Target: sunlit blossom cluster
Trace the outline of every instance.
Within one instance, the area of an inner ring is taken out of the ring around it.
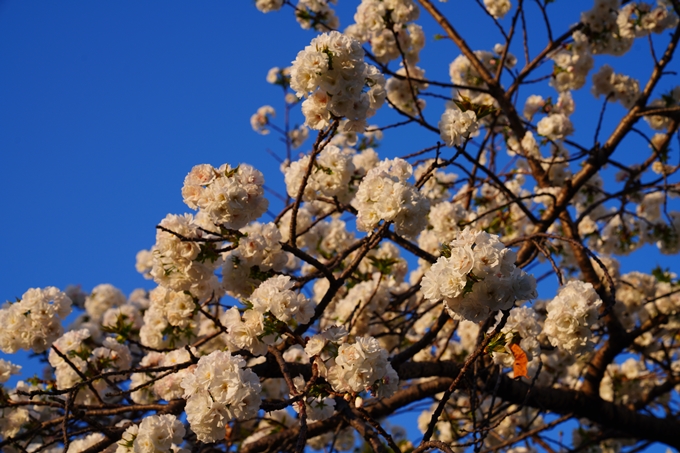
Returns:
[[[357,228],[361,231],[372,231],[381,221],[394,222],[397,233],[410,237],[414,236],[424,228],[426,220],[425,215],[429,207],[428,201],[408,181],[413,171],[411,165],[401,159],[387,160],[383,161],[368,172],[362,181],[357,191],[353,204],[358,211],[357,220]]]
[[[484,0],[484,5],[489,13],[495,18],[503,18],[512,7],[512,3],[508,0]]]
[[[598,309],[603,303],[590,283],[575,280],[569,282],[559,290],[558,295],[546,305],[547,315],[544,327],[544,332],[552,345],[561,349],[571,355],[578,355],[593,349],[592,330],[598,321]]]
[[[477,130],[478,126],[475,112],[472,110],[461,111],[458,107],[445,110],[441,117],[439,124],[440,136],[446,145],[450,147],[454,146],[459,146]]]
[[[638,81],[627,76],[614,73],[612,68],[608,65],[603,65],[598,72],[593,75],[593,85],[592,92],[594,96],[605,96],[609,102],[620,102],[626,109],[630,109],[638,98],[640,91]]]
[[[199,440],[203,442],[214,442],[224,437],[225,433],[225,425],[231,420],[237,419],[242,420],[255,416],[259,408],[261,387],[259,380],[252,370],[245,368],[246,361],[238,355],[232,356],[229,352],[215,351],[210,354],[201,358],[192,372],[186,374],[182,380],[181,385],[184,390],[184,397],[187,401],[186,406],[187,421]]]
[[[353,38],[334,31],[318,36],[302,51],[297,56],[292,65],[290,86],[299,96],[306,98],[302,105],[302,111],[306,119],[306,126],[318,130],[327,127],[334,118],[345,118],[349,120],[343,127],[348,130],[363,131],[366,126],[366,119],[372,116],[385,100],[384,78],[377,68],[363,62],[364,52],[359,42]]]
[[[185,428],[182,422],[178,420],[174,415],[168,414],[152,415],[143,419],[139,425],[134,424],[126,429],[117,445],[116,453],[129,453],[133,452],[156,453],[188,453],[187,449],[179,448],[178,445],[182,443],[185,432]]]
[[[311,165],[311,171],[308,170],[311,158],[308,154],[299,160],[291,163],[284,171],[286,185],[289,196],[297,197],[306,175],[310,171],[304,187],[303,200],[308,201],[320,197],[332,198],[339,195],[343,199],[348,197],[343,193],[348,191],[350,179],[355,169],[351,155],[334,145],[328,145],[320,152]]]
[[[288,276],[274,276],[261,283],[248,298],[249,307],[242,315],[236,307],[230,308],[223,316],[222,322],[228,330],[230,336],[229,340],[233,345],[234,350],[245,349],[256,355],[266,354],[267,346],[273,344],[278,339],[276,326],[276,322],[303,324],[309,322],[314,313],[314,305],[303,295],[292,290],[293,283]]]
[[[536,283],[533,277],[515,266],[515,253],[500,242],[498,236],[476,231],[466,228],[458,234],[456,238],[448,244],[449,256],[441,256],[425,274],[421,284],[424,296],[431,301],[443,300],[445,307],[454,318],[471,320],[477,322],[487,318],[493,311],[509,309],[516,300],[528,300],[536,297]]]
[[[239,229],[261,216],[266,210],[268,206],[268,201],[263,195],[263,189],[264,179],[262,173],[246,163],[233,168],[228,163],[216,168],[208,164],[202,164],[194,167],[185,179],[182,193],[185,202],[190,208],[199,210],[203,213],[216,225],[232,229]]]
[[[12,304],[7,303],[0,311],[0,323],[3,327],[0,331],[0,350],[6,353],[14,353],[20,349],[31,350],[37,353],[44,352],[63,332],[62,322],[71,311],[72,300],[64,293],[53,287],[41,288],[33,288],[24,293],[20,300]]]

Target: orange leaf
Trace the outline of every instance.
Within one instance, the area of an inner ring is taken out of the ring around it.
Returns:
[[[510,348],[514,358],[513,368],[514,378],[524,377],[528,378],[527,369],[528,359],[526,354],[518,344],[511,344]]]

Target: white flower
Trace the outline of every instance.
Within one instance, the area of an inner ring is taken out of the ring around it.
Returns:
[[[303,198],[306,202],[320,197],[331,198],[349,190],[349,183],[355,169],[352,160],[352,156],[334,145],[327,145],[318,155],[315,160],[313,169],[305,187]],[[291,163],[284,171],[288,195],[294,198],[297,197],[305,174],[309,165],[310,156],[306,155],[299,160]]]
[[[294,285],[289,276],[278,275],[270,278],[263,282],[253,293],[250,298],[254,310],[264,314],[268,312],[272,313],[276,318],[283,322],[289,322],[292,318],[298,323],[303,324],[308,323],[314,312],[311,302],[303,295],[290,290]]]
[[[283,0],[256,0],[255,5],[258,10],[264,13],[268,13],[274,11],[278,11],[283,4]]]
[[[292,64],[290,85],[300,98],[307,97],[302,106],[307,126],[313,129],[322,129],[328,125],[331,116],[338,118],[344,117],[350,120],[345,126],[354,130],[363,131],[366,125],[366,119],[374,114],[385,100],[384,78],[376,68],[363,62],[364,53],[359,42],[355,38],[334,31],[315,37],[304,50],[300,51]]]
[[[469,138],[472,133],[476,132],[478,125],[476,115],[474,111],[470,110],[463,112],[456,108],[445,110],[440,120],[439,125],[441,139],[450,147],[454,146],[460,146],[465,139]]]
[[[72,301],[66,294],[53,287],[47,287],[43,289],[33,288],[25,292],[20,301],[12,304],[6,304],[0,311],[0,350],[6,353],[13,353],[20,349],[31,350],[37,353],[44,352],[63,333],[62,320],[70,313]]]
[[[328,380],[335,391],[342,392],[350,392],[357,393],[365,390],[380,392],[379,396],[384,397],[391,396],[398,387],[398,377],[387,360],[387,351],[381,347],[376,339],[369,336],[355,338],[356,342],[352,344],[347,343],[340,345],[335,363],[328,371]],[[385,386],[381,393],[380,388]]]
[[[22,367],[14,364],[10,362],[0,358],[0,384],[7,382],[7,381],[11,375],[18,375]]]
[[[502,18],[509,11],[512,6],[511,2],[508,0],[484,0],[484,4],[488,12],[495,18]]]
[[[173,445],[178,445],[182,443],[185,432],[185,426],[173,415],[167,414],[149,416],[144,418],[139,425],[133,425],[127,428],[118,444],[118,448],[115,453],[126,453],[130,452],[139,453],[167,453],[173,450]]]
[[[244,420],[255,416],[259,410],[261,389],[258,377],[249,369],[245,369],[245,361],[239,356],[232,356],[229,352],[215,351],[210,354],[201,358],[195,369],[184,376],[181,385],[184,389],[184,397],[187,401],[186,408],[187,419],[191,429],[196,435],[199,441],[206,443],[214,442],[224,437],[224,426],[232,420]]]
[[[193,209],[198,209],[206,214],[212,223],[232,229],[239,229],[261,216],[267,210],[268,202],[264,197],[264,179],[262,173],[251,166],[246,164],[241,164],[234,168],[227,164],[214,168],[205,164],[194,167],[185,179],[182,193],[186,204]]]
[[[267,135],[270,131],[266,127],[269,123],[271,118],[276,116],[274,108],[268,105],[266,105],[259,108],[256,113],[252,115],[250,120],[251,126],[254,131],[262,135]]]
[[[426,215],[429,205],[428,200],[407,181],[412,173],[412,167],[404,160],[398,158],[391,160],[385,160],[366,174],[359,187],[352,203],[358,211],[357,220],[357,228],[361,231],[370,231],[377,226],[381,220],[394,222],[397,234],[413,237],[425,228],[427,220]]]
[[[327,340],[321,335],[315,335],[306,342],[305,348],[305,352],[311,357],[319,354],[322,350],[326,344]]]
[[[538,95],[532,95],[526,100],[523,112],[524,116],[530,121],[531,121],[533,117],[538,111],[544,107],[545,101],[542,96]]]
[[[571,355],[579,355],[593,349],[592,334],[591,329],[597,321],[597,311],[602,302],[591,284],[580,281],[570,281],[560,289],[556,297],[546,305],[547,315],[544,330],[551,344],[565,351]]]
[[[443,300],[448,311],[455,319],[465,319],[477,322],[484,320],[491,312],[510,308],[515,300],[524,300],[536,297],[536,282],[534,278],[514,266],[515,253],[504,247],[497,236],[482,232],[474,232],[467,228],[458,234],[457,238],[448,244],[450,252],[449,257],[440,257],[423,276],[421,287],[425,298],[432,301]]]
[[[553,114],[543,118],[537,123],[537,130],[538,134],[546,137],[552,140],[560,140],[573,133],[574,130],[571,121],[563,114],[559,113],[557,114]]]

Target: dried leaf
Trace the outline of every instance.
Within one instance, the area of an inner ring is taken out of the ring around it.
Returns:
[[[513,368],[514,378],[524,377],[528,378],[527,370],[528,360],[526,353],[522,349],[518,344],[511,344],[510,348],[514,358]]]

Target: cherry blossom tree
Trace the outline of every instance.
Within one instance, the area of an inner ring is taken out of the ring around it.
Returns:
[[[254,131],[281,137],[285,207],[265,221],[272,205],[265,195],[265,175],[246,161],[198,165],[189,170],[180,191],[191,214],[169,214],[156,225],[156,243],[137,254],[137,270],[158,286],[127,295],[105,283],[86,293],[78,288],[33,288],[0,310],[0,351],[32,351],[45,362],[45,374],[1,387],[0,446],[7,452],[362,451],[394,452],[457,451],[638,451],[657,443],[680,449],[680,282],[670,269],[657,268],[621,273],[618,260],[652,246],[662,254],[677,255],[680,250],[679,161],[671,146],[680,122],[680,86],[669,67],[680,38],[680,0],[645,2],[596,0],[569,29],[552,31],[550,0],[478,0],[500,42],[494,48],[474,50],[451,23],[456,6],[425,0],[361,0],[350,25],[341,29],[334,3],[323,0],[255,0],[255,7],[310,29],[310,40],[286,68],[271,68],[266,81],[283,89],[284,118],[277,122],[275,107],[264,105],[250,118]],[[458,55],[447,62],[449,80],[431,80],[419,64],[426,37],[435,32]],[[649,41],[650,64],[647,80],[638,80],[602,60],[605,55],[627,57],[636,40]],[[386,135],[399,133],[418,134],[422,148],[406,155],[378,147]],[[601,108],[578,110],[572,93],[590,89]],[[588,116],[593,140],[575,132],[575,115]],[[0,383],[21,372],[21,367],[0,359]],[[400,426],[393,415],[411,412],[411,426]],[[418,22],[426,15],[439,29],[426,32]],[[303,114],[304,124],[295,127],[289,118],[294,111]],[[558,290],[543,292],[540,281],[556,281]],[[547,34],[544,43],[531,37],[539,27]],[[396,122],[383,122],[382,111],[389,111]],[[70,312],[79,315],[69,326],[63,325]]]

